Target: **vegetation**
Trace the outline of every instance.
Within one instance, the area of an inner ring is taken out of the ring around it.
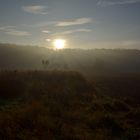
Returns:
[[[140,139],[140,110],[139,97],[140,87],[138,82],[140,77],[136,76],[129,77],[127,76],[122,77],[116,76],[107,77],[91,76],[86,78],[78,72],[70,71],[1,71],[0,74],[0,139],[4,140],[72,140],[130,140],[134,139],[136,140]]]

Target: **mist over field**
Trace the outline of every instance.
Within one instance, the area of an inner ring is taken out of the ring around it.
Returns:
[[[108,140],[116,139],[121,140],[140,139],[140,123],[139,119],[140,115],[140,67],[139,63],[140,59],[140,50],[116,49],[92,49],[88,50],[78,49],[72,49],[54,50],[42,47],[32,46],[27,46],[7,44],[0,44],[0,139],[26,140],[31,139],[43,140],[62,139],[90,140],[95,139]]]
[[[54,50],[42,47],[30,46],[13,45],[7,44],[0,44],[0,68],[1,70],[8,69],[15,70],[13,69],[35,70],[68,70],[79,71],[83,73],[93,74],[96,73],[105,74],[114,73],[123,74],[128,73],[139,74],[140,70],[140,52],[139,50],[117,49],[91,49],[87,50],[79,49],[72,49]]]
[[[140,0],[0,0],[0,140],[140,140]]]

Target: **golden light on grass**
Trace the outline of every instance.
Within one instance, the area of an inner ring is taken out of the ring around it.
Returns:
[[[54,49],[57,50],[64,49],[66,44],[66,40],[62,39],[56,39],[53,41]]]

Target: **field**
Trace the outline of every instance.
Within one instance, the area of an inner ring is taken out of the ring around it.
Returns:
[[[0,140],[113,140],[136,140],[140,139],[140,75],[103,75],[94,75],[86,76],[74,71],[1,71],[0,74]]]

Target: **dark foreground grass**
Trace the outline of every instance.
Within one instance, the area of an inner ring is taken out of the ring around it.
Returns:
[[[21,72],[14,71],[10,72],[0,72],[0,140],[130,140],[134,139],[136,140],[140,139],[140,107],[135,108],[130,104],[124,100],[120,98],[115,98],[106,93],[103,95],[102,85],[101,87],[97,84],[92,83],[87,80],[80,74],[76,72],[52,71],[27,71]]]

